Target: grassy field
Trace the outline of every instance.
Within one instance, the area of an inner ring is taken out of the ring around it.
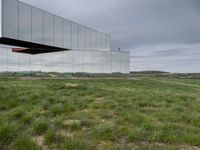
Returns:
[[[7,78],[0,77],[0,149],[19,150],[46,150],[50,149],[57,150],[116,150],[132,150],[136,149],[147,150],[181,149],[190,150],[200,150],[200,80],[196,79],[190,79],[169,77],[143,76],[139,76],[122,79],[51,79]]]

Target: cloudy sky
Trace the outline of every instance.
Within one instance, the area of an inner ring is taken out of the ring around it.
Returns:
[[[159,70],[175,72],[200,72],[200,0],[56,0],[20,0],[33,5],[45,10],[56,14],[63,17],[94,28],[111,35],[112,39],[112,48],[115,49],[120,48],[123,50],[131,50],[131,70],[139,71],[144,70]]]

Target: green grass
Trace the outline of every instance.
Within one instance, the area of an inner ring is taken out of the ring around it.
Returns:
[[[95,148],[92,143],[89,143],[89,141],[87,142],[83,140],[72,138],[69,138],[65,139],[65,140],[61,148],[61,149],[66,150],[93,150]]]
[[[40,120],[36,120],[33,124],[33,132],[38,135],[40,135],[46,132],[48,128],[48,122],[41,119]]]
[[[159,150],[168,149],[200,149],[200,82],[198,77],[171,76],[153,76],[131,75],[127,78],[111,79],[107,80],[91,78],[92,79],[81,79],[77,80],[73,79],[40,79],[32,80],[29,78],[0,78],[0,149],[33,150],[43,149],[74,150],[91,150],[95,149],[99,150],[104,149],[118,150],[145,149]]]
[[[2,123],[0,127],[0,145],[5,146],[11,143],[17,136],[17,129],[15,124],[12,124]]]
[[[59,143],[63,141],[63,137],[61,135],[57,134],[55,130],[48,130],[46,134],[44,135],[45,143],[48,144]]]
[[[41,150],[41,148],[33,141],[32,141],[30,137],[26,136],[25,137],[21,137],[18,139],[16,141],[12,147],[11,149],[16,150]]]

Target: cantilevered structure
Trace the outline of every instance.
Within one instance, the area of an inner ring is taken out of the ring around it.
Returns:
[[[79,65],[90,65],[91,70],[84,71],[84,67],[80,67],[83,69],[73,69],[77,71],[70,70],[73,72],[87,72],[98,73],[129,72],[129,52],[111,51],[110,36],[106,34],[93,29],[58,16],[17,0],[0,0],[0,44],[11,45],[15,47],[12,49],[12,53],[20,56],[18,61],[18,68],[20,68],[23,56],[32,55],[28,57],[33,58],[29,60],[28,64],[37,63],[39,62],[34,62],[34,56],[35,57],[42,57],[39,63],[46,64],[42,58],[49,55],[48,53],[52,53],[51,55],[58,55],[62,53],[62,55],[66,54],[66,58],[62,58],[63,62],[62,63],[64,67],[65,59],[70,59],[67,57],[74,57],[74,52],[76,56],[71,63],[73,67],[74,62],[77,65],[75,61],[79,61],[82,59],[84,60],[79,63]],[[125,67],[126,71],[122,71],[118,69],[112,69],[113,65],[118,65],[111,62],[115,60],[120,62],[120,68]],[[56,69],[56,71],[64,72],[68,71],[64,68]],[[98,65],[102,65],[102,68],[95,71],[95,64],[99,67]],[[3,58],[3,54],[3,50],[0,50],[0,59]],[[107,67],[104,72],[103,65],[110,67],[110,71]],[[55,69],[57,65],[62,65],[55,62],[54,67]],[[48,71],[46,70],[38,70],[33,71]],[[69,52],[72,55],[67,56]],[[10,65],[7,61],[6,65]],[[15,65],[15,62],[10,64]],[[87,53],[86,57],[83,55]],[[8,61],[11,59],[6,58]],[[81,55],[77,55],[78,52]],[[0,68],[0,71],[4,70]],[[28,69],[32,70],[31,67]],[[8,55],[4,57],[9,57]],[[26,71],[22,69],[21,71]],[[50,62],[53,64],[53,61]],[[98,60],[98,62],[94,61]]]

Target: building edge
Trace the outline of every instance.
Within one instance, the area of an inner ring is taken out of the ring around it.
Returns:
[[[3,22],[2,20],[3,16],[3,11],[2,4],[2,0],[0,0],[0,38],[2,38],[2,30],[3,24],[2,26]]]

